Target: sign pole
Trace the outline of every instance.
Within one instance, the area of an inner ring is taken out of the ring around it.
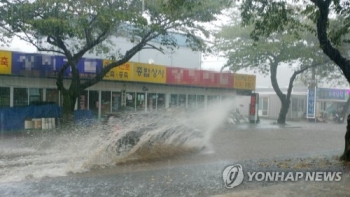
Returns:
[[[308,91],[307,100],[307,119],[314,118],[316,123],[317,120],[316,113],[316,90],[317,92],[316,86],[314,87],[309,87]]]
[[[317,89],[315,85],[314,92],[314,109],[315,119],[315,123],[317,123],[317,116],[316,112],[317,102],[316,97],[317,99],[316,95],[317,93]]]

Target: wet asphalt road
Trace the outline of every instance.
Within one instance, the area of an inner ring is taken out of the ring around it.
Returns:
[[[45,178],[41,180],[32,180],[0,184],[0,196],[86,196],[207,196],[237,192],[237,196],[252,196],[254,191],[256,195],[265,188],[270,188],[278,193],[282,189],[275,185],[266,183],[246,183],[233,190],[225,189],[222,179],[222,172],[225,167],[230,164],[240,163],[247,170],[266,170],[266,167],[258,165],[263,158],[267,163],[288,158],[307,157],[317,158],[338,155],[343,151],[345,124],[321,123],[316,123],[295,122],[287,127],[281,128],[275,125],[270,125],[268,120],[257,126],[245,126],[222,128],[214,133],[209,148],[199,155],[188,155],[180,157],[150,162],[120,165],[112,168],[96,169],[86,173],[69,175],[65,177],[51,178]],[[334,183],[338,186],[349,185],[348,172],[345,168],[342,183]],[[298,190],[292,189],[295,185],[288,186],[284,184],[290,191],[289,196],[300,196]],[[311,194],[318,194],[319,189],[312,186],[306,190]],[[344,192],[340,193],[330,193],[324,196],[343,196]],[[334,170],[340,170],[336,166]],[[311,192],[314,188],[315,193]]]

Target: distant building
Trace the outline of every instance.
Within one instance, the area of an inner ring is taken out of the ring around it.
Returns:
[[[317,117],[324,113],[329,117],[339,108],[343,106],[349,97],[348,90],[346,89],[322,88],[317,88],[316,95],[316,107],[315,105],[316,117]],[[278,118],[281,107],[281,102],[273,89],[274,88],[257,88],[256,91],[259,95],[259,116],[263,118],[276,119]],[[305,119],[307,111],[308,87],[294,87],[292,93],[291,97],[291,101],[289,109],[287,116],[287,120],[292,120]],[[282,92],[286,94],[288,88],[281,88]]]

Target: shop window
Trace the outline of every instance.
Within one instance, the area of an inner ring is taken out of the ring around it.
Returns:
[[[126,106],[129,108],[135,109],[135,102],[136,100],[135,93],[126,93]]]
[[[205,99],[204,95],[197,95],[197,106],[195,107],[200,108],[204,108],[205,106]]]
[[[145,110],[145,93],[137,93],[136,104],[136,109],[139,110]]]
[[[29,103],[35,103],[42,102],[43,100],[43,89],[37,88],[29,88]]]
[[[88,91],[83,91],[79,97],[78,102],[78,109],[83,110],[87,110],[88,96]]]
[[[48,102],[52,102],[58,105],[59,103],[59,91],[56,89],[46,89],[46,101]]]
[[[219,96],[213,95],[208,95],[207,97],[207,101],[208,105],[211,104],[212,104],[219,101]]]
[[[157,94],[157,109],[160,109],[165,108],[165,94]]]
[[[147,106],[148,110],[153,111],[151,110],[156,110],[157,106],[157,97],[158,95],[154,93],[148,93],[147,95],[148,103],[147,101]]]
[[[178,105],[178,95],[176,94],[171,94],[170,96],[170,100],[169,107],[177,107]]]
[[[268,97],[261,97],[259,100],[259,108],[260,114],[258,115],[264,116],[268,116]]]
[[[305,110],[305,99],[301,98],[292,98],[292,102],[291,107],[292,105],[292,111],[297,112],[304,112]],[[322,102],[321,109],[322,110],[326,110],[326,102]]]
[[[188,108],[196,108],[196,95],[188,95]]]
[[[14,105],[15,107],[20,106],[24,106],[28,105],[28,89],[26,88],[14,88]]]
[[[0,107],[10,107],[10,88],[8,87],[0,87]]]
[[[111,110],[111,92],[109,91],[102,91],[101,94],[101,116],[104,116],[108,114]]]
[[[121,104],[121,93],[119,92],[112,92],[112,112],[116,112],[120,110]]]
[[[88,91],[89,96],[88,99],[89,106],[88,106],[89,108],[88,109],[92,111],[96,114],[98,114],[99,100],[99,92],[97,91]]]
[[[186,95],[184,94],[180,94],[179,97],[178,102],[178,106],[182,108],[185,108],[186,106]]]
[[[216,96],[210,95],[209,96],[208,94],[207,99],[208,104],[210,104],[214,102],[215,100],[214,96],[215,97]]]

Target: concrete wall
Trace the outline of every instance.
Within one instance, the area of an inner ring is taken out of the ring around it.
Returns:
[[[275,94],[260,94],[260,99],[263,98],[268,98],[268,115],[266,116],[260,116],[263,118],[273,119],[277,119],[278,118],[281,107],[281,102],[277,95]],[[287,115],[287,120],[298,119],[302,118],[302,114],[296,114],[298,113],[294,111],[292,112],[293,105],[292,100],[294,98],[303,98],[305,101],[306,102],[306,95],[292,95],[291,98],[291,102]],[[306,110],[306,103],[305,103],[303,107],[304,109],[301,111],[305,112]]]
[[[239,111],[242,115],[247,116],[249,115],[249,110],[250,98],[252,97],[248,96],[241,96],[237,95],[234,99],[234,108],[240,109],[239,110]]]

